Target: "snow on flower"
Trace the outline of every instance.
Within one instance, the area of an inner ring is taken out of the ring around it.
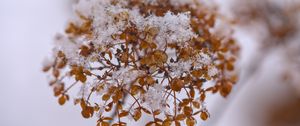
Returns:
[[[57,34],[55,37],[55,43],[56,47],[54,49],[55,51],[53,52],[57,53],[58,50],[65,52],[64,53],[67,57],[69,59],[73,58],[78,57],[78,55],[77,51],[79,48],[79,44],[75,43],[76,42],[71,41],[65,36],[62,34]]]
[[[158,84],[157,83],[154,87],[150,87],[148,91],[144,94],[141,97],[143,102],[153,110],[163,110],[165,107],[165,102],[166,102],[163,96],[164,96],[164,87],[162,85]]]
[[[211,77],[215,76],[219,73],[218,69],[214,66],[210,66],[208,69],[208,75]]]
[[[77,10],[84,15],[93,19],[93,25],[94,29],[93,31],[96,35],[94,39],[95,39],[95,43],[100,44],[110,44],[114,43],[115,39],[111,35],[120,34],[126,27],[126,22],[124,21],[126,17],[124,17],[128,12],[129,10],[124,8],[120,5],[112,5],[108,2],[110,1],[102,0],[93,0],[89,1],[85,0],[80,1],[86,4],[77,4],[80,6],[75,6],[74,9]],[[84,10],[87,8],[91,8],[91,10]]]
[[[179,6],[190,5],[195,2],[193,1],[195,0],[170,0],[170,3],[174,6]],[[160,0],[142,0],[143,2],[148,4],[155,5],[159,4]]]
[[[188,72],[189,72],[192,66],[192,61],[188,60],[189,61],[180,61],[176,63],[170,63],[171,71],[172,71],[171,74],[173,76],[181,76],[183,73]]]
[[[155,39],[159,46],[164,47],[164,45],[167,43],[182,42],[186,42],[196,36],[193,32],[191,27],[190,24],[190,12],[180,13],[176,15],[171,12],[167,12],[163,17],[160,17],[152,15],[146,18],[142,26],[142,27],[138,25],[139,29],[144,29],[149,26],[152,27],[160,29]]]
[[[210,56],[208,54],[201,52],[197,57],[197,62],[201,63],[202,64],[207,65],[211,64],[212,60]]]
[[[125,68],[121,68],[117,71],[114,71],[112,75],[112,79],[120,83],[129,84],[136,80],[138,77],[143,75],[143,72],[142,71],[130,69],[131,68],[127,67]]]
[[[193,32],[190,23],[190,12],[179,13],[176,15],[171,12],[168,12],[162,17],[151,15],[147,17],[142,16],[137,8],[130,9],[126,9],[121,5],[123,4],[111,5],[108,3],[97,0],[93,0],[87,5],[83,4],[87,6],[91,6],[92,11],[87,11],[83,9],[84,7],[79,6],[75,6],[76,10],[77,10],[88,16],[93,18],[93,22],[94,32],[96,35],[95,39],[95,43],[100,44],[111,44],[115,43],[117,38],[112,37],[112,36],[121,34],[124,29],[132,24],[128,23],[131,22],[135,24],[141,32],[147,28],[158,28],[159,30],[157,35],[155,38],[157,44],[163,47],[166,42],[170,43],[177,42],[185,42],[191,39],[196,36]]]
[[[228,57],[234,58],[232,52],[236,52],[236,46],[234,42],[228,42],[210,32],[213,27],[218,14],[213,11],[207,10],[195,0],[84,0],[77,0],[77,3],[73,7],[76,16],[68,25],[64,34],[58,34],[55,39],[56,43],[53,52],[53,61],[46,61],[43,71],[48,72],[52,75],[50,84],[54,89],[55,96],[59,98],[59,102],[62,106],[69,97],[69,89],[80,86],[79,94],[79,98],[75,99],[76,103],[80,103],[82,111],[81,113],[84,118],[90,118],[94,115],[98,115],[98,119],[97,125],[121,125],[119,124],[109,124],[108,120],[110,120],[108,114],[113,114],[111,118],[131,117],[137,122],[144,113],[152,113],[156,116],[155,120],[161,119],[164,120],[169,119],[170,115],[183,114],[191,119],[199,115],[192,115],[191,109],[196,112],[206,107],[201,103],[206,100],[204,96],[212,90],[206,90],[203,86],[203,82],[211,81],[216,84],[221,80],[230,83],[236,83],[227,76],[218,76],[220,72],[226,73],[227,69],[218,69],[216,66],[220,64],[226,66],[227,63],[234,64],[235,59],[228,62]],[[228,95],[229,91],[221,92],[224,97]],[[213,88],[224,88],[222,84]],[[194,98],[198,96],[202,96],[199,101]],[[227,53],[222,57],[217,57],[223,53]],[[186,119],[180,121],[194,121]],[[59,85],[52,85],[55,83],[59,83]],[[161,125],[160,122],[154,122]],[[215,91],[223,91],[219,89]]]
[[[195,63],[194,61],[195,68],[202,68],[203,66],[207,66],[212,64],[213,62],[212,58],[207,54],[202,52],[199,53],[199,54],[195,56]]]

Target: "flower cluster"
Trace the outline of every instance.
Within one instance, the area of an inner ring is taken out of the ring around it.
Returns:
[[[44,71],[52,74],[50,84],[54,88],[54,93],[61,105],[70,99],[70,91],[78,85],[82,87],[78,96],[75,100],[75,104],[79,104],[82,110],[81,114],[85,118],[90,118],[97,114],[98,121],[97,125],[106,126],[112,124],[121,126],[126,124],[123,118],[129,117],[138,122],[143,115],[149,115],[154,118],[145,125],[159,125],[168,126],[172,124],[180,125],[184,123],[189,126],[197,124],[197,115],[204,121],[210,116],[204,104],[207,93],[219,93],[225,97],[229,94],[237,78],[234,72],[234,65],[239,48],[231,36],[221,36],[212,32],[215,28],[215,24],[218,20],[218,12],[209,8],[202,3],[194,0],[130,0],[124,1],[120,0],[79,0],[73,9],[77,16],[67,27],[65,33],[56,35],[56,45],[53,52],[53,58],[45,62]],[[215,82],[212,87],[204,86],[207,81]]]

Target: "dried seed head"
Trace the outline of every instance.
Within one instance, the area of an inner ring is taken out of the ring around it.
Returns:
[[[50,83],[58,100],[59,104],[63,105],[68,101],[70,89],[81,83],[81,88],[75,101],[76,105],[80,103],[83,118],[90,118],[97,114],[98,119],[97,124],[103,126],[110,125],[108,121],[118,118],[114,125],[127,125],[121,120],[125,117],[132,117],[135,121],[139,121],[143,114],[151,115],[154,119],[145,125],[159,125],[168,126],[175,122],[176,126],[184,123],[189,126],[195,125],[197,121],[196,116],[200,116],[202,120],[206,120],[209,116],[203,103],[207,97],[206,93],[211,92],[215,93],[219,92],[224,97],[228,96],[237,77],[230,73],[234,73],[236,52],[238,47],[230,36],[220,36],[209,31],[215,27],[215,22],[219,18],[217,12],[193,0],[130,0],[126,1],[108,0],[80,0],[75,8],[78,18],[69,24],[64,34],[56,36],[57,45],[54,49],[53,62],[45,64],[44,72],[51,72],[54,79]],[[213,86],[205,88],[203,86],[207,81],[216,82]],[[115,116],[107,117],[107,113],[114,113]]]

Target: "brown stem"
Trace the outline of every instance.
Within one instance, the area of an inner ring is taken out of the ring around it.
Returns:
[[[64,94],[68,92],[73,86],[75,86],[78,81],[75,82],[66,89],[63,93]]]
[[[119,115],[118,104],[124,105],[124,103],[125,103],[128,96],[128,93],[125,93],[123,98],[122,98],[121,102],[116,105],[118,106],[115,107],[113,112],[111,116],[112,120],[109,121],[110,125],[114,122],[113,121],[116,117],[118,114],[118,119],[119,117]],[[120,123],[120,119],[119,118],[119,123]]]

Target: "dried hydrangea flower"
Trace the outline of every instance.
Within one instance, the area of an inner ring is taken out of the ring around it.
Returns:
[[[189,126],[195,125],[199,119],[207,120],[209,116],[208,110],[204,104],[208,93],[219,93],[225,97],[230,93],[232,85],[236,83],[237,78],[234,72],[235,59],[239,48],[231,36],[223,36],[210,32],[216,29],[215,24],[218,19],[218,14],[216,10],[208,8],[203,3],[193,0],[129,0],[125,1],[109,0],[79,0],[73,9],[77,16],[67,27],[65,33],[56,36],[56,45],[53,52],[53,61],[45,63],[44,71],[52,73],[53,79],[50,83],[54,90],[55,96],[59,98],[59,102],[62,106],[69,99],[70,91],[78,85],[81,86],[79,97],[75,99],[75,104],[79,104],[82,110],[81,114],[85,118],[98,117],[97,125],[107,126],[111,124],[116,125],[127,125],[123,118],[128,117],[138,122],[143,115],[148,115],[154,118],[144,125],[160,125],[167,126],[173,124],[179,125],[184,123]],[[204,86],[207,81],[215,82],[212,87]]]

